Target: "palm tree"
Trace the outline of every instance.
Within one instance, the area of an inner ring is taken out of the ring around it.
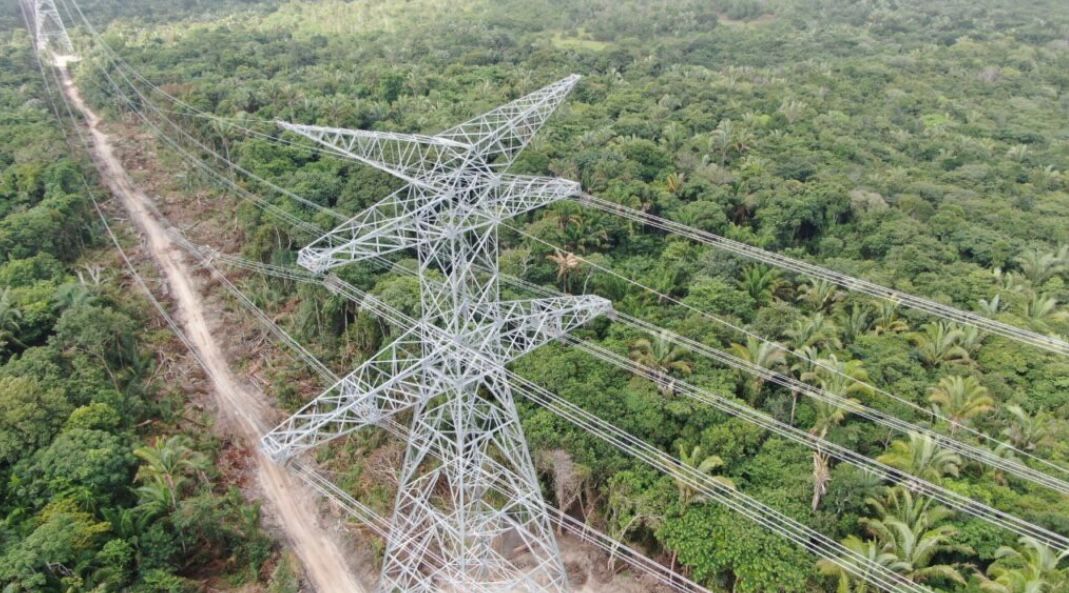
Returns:
[[[978,416],[994,410],[994,401],[987,389],[978,382],[975,377],[948,376],[942,378],[936,386],[931,389],[929,400],[951,423],[950,430],[954,434],[961,426]]]
[[[997,287],[1001,289],[1019,293],[1025,290],[1029,287],[1029,281],[1021,274],[1011,271],[1005,271],[1000,267],[996,267],[991,270],[991,274],[995,281]]]
[[[712,153],[718,153],[719,166],[724,166],[728,159],[729,154],[741,155],[749,150],[753,140],[753,134],[747,126],[738,126],[730,119],[724,119],[719,122],[717,126],[709,135],[707,146],[710,154],[705,155],[704,160],[708,162],[712,161]]]
[[[686,350],[672,343],[669,331],[662,331],[652,340],[645,338],[637,340],[632,344],[630,352],[630,359],[639,364],[653,369],[657,376],[658,389],[664,395],[671,395],[674,391],[672,374],[676,373],[686,376],[690,374],[693,369],[691,363],[685,359]]]
[[[684,466],[704,475],[710,475],[712,480],[734,490],[734,482],[727,477],[711,475],[725,464],[721,457],[714,455],[705,456],[701,446],[688,447],[680,443],[679,449],[680,460]],[[702,502],[708,498],[703,494],[698,495],[682,473],[678,473],[674,476],[679,494],[679,500],[684,508],[695,502]]]
[[[975,326],[967,326],[959,329],[961,329],[961,337],[958,344],[968,353],[970,359],[974,358],[976,353],[982,345],[984,340],[988,335]]]
[[[843,298],[843,294],[835,284],[823,279],[811,279],[801,287],[797,300],[806,303],[815,310],[827,312],[838,302]]]
[[[625,478],[622,474],[618,474],[609,481],[608,488],[606,522],[611,536],[617,542],[621,542],[632,529],[643,527],[655,532],[664,522],[663,501],[655,499],[645,492],[638,491],[635,484]],[[615,543],[610,550],[607,566],[610,571],[614,570],[616,552],[621,544]]]
[[[679,194],[684,188],[686,181],[686,175],[683,173],[671,173],[665,178],[666,189],[673,194]]]
[[[910,337],[915,345],[918,354],[926,365],[930,367],[937,367],[947,363],[967,363],[971,361],[968,352],[959,344],[964,336],[962,330],[944,322],[924,324],[922,332],[913,332]]]
[[[878,335],[886,333],[900,333],[909,331],[909,325],[903,320],[898,317],[898,304],[893,301],[879,301],[875,307],[875,321],[873,327],[873,331]]]
[[[581,260],[574,254],[570,252],[557,251],[547,256],[548,259],[557,265],[557,279],[565,291],[570,291],[574,275],[580,268],[582,264]]]
[[[95,303],[97,299],[90,287],[82,283],[67,283],[58,287],[55,292],[55,305],[57,309],[62,310],[75,307],[88,306]]]
[[[772,342],[759,339],[753,336],[748,336],[746,344],[732,343],[729,350],[734,356],[748,363],[768,369],[774,369],[784,365],[786,358],[786,353],[782,347]],[[761,389],[764,384],[765,379],[755,374],[749,383],[745,383],[749,402],[754,405],[759,397]]]
[[[761,265],[753,265],[744,269],[739,284],[753,299],[757,304],[762,305],[771,300],[776,290],[781,285],[779,270]]]
[[[609,238],[607,231],[600,228],[592,228],[590,221],[580,210],[567,207],[563,207],[558,217],[558,227],[561,232],[563,245],[576,253],[584,253],[598,249],[606,244]]]
[[[816,313],[811,316],[796,320],[789,329],[784,332],[786,336],[790,338],[796,348],[800,348],[809,346],[814,347],[820,346],[824,347],[841,348],[842,344],[838,337],[839,329],[835,324],[822,313]]]
[[[680,266],[666,265],[668,266],[660,266],[651,272],[649,279],[649,286],[654,289],[659,304],[665,304],[675,298],[685,293],[686,279],[686,270]]]
[[[833,402],[821,399],[816,399],[812,401],[815,412],[813,425],[808,432],[820,438],[826,437],[830,429],[842,423],[850,412],[854,410],[858,403],[856,399],[845,399],[838,402]]]
[[[795,359],[795,363],[790,366],[790,370],[794,375],[800,379],[813,371],[817,368],[816,363],[819,357],[819,352],[814,346],[805,346],[791,351]],[[795,421],[799,391],[792,387],[791,391],[792,397],[792,403],[790,415],[790,424],[794,424]]]
[[[1066,584],[1067,575],[1059,566],[1069,558],[1069,550],[1058,553],[1031,537],[1025,536],[1019,540],[1019,548],[1004,546],[995,551],[996,561],[988,568],[987,575],[981,585],[982,590],[993,593],[1054,593],[1057,586]]]
[[[1016,261],[1022,272],[1034,286],[1040,286],[1053,276],[1065,270],[1069,263],[1060,252],[1041,252],[1037,249],[1033,249],[1020,254]]]
[[[137,471],[136,480],[142,484],[136,489],[140,502],[139,506],[151,514],[174,510],[194,477],[203,482],[208,481],[205,475],[211,465],[207,456],[193,449],[189,437],[182,435],[175,435],[166,439],[158,437],[152,445],[136,448],[133,453],[143,462]]]
[[[999,313],[1002,308],[1002,303],[1001,294],[997,293],[990,300],[981,298],[978,302],[980,311],[988,316],[992,317]]]
[[[897,560],[891,565],[891,569],[916,583],[924,583],[934,581],[950,581],[963,585],[966,581],[956,566],[944,564],[931,564],[937,555],[947,553],[973,553],[972,549],[965,545],[953,543],[952,539],[957,534],[957,530],[949,525],[930,527],[931,521],[923,520],[912,526],[898,519],[890,517],[879,519],[862,518],[860,521],[879,543],[881,550],[894,556]]]
[[[1024,316],[1029,319],[1033,326],[1042,329],[1047,329],[1050,322],[1057,322],[1064,321],[1069,318],[1069,312],[1063,311],[1058,309],[1058,302],[1055,298],[1045,294],[1041,294],[1033,292],[1029,300],[1025,303]]]
[[[783,100],[778,110],[787,119],[788,123],[793,124],[801,118],[807,110],[808,106],[805,102],[798,100],[788,98]]]
[[[1004,408],[1011,416],[1009,425],[1001,432],[1015,448],[1025,451],[1033,451],[1045,443],[1051,437],[1050,417],[1044,414],[1031,415],[1018,405],[1010,404]]]
[[[818,380],[826,393],[836,396],[837,400],[813,399],[815,414],[813,425],[809,432],[823,439],[831,428],[843,422],[847,414],[858,404],[857,400],[846,397],[852,393],[868,393],[869,387],[857,381],[867,380],[867,375],[858,360],[841,363],[833,354],[827,359],[823,359],[802,375],[803,380],[809,381]],[[812,509],[816,510],[827,490],[831,480],[829,457],[822,451],[818,449],[813,452],[813,486]]]
[[[820,399],[815,399],[813,403],[816,412],[813,425],[810,429],[811,433],[823,439],[831,428],[840,424],[845,419],[850,403],[857,404],[856,400],[851,399],[842,401],[846,406]],[[831,481],[830,460],[827,454],[818,448],[813,451],[813,468],[812,473],[813,483],[812,510],[816,511],[819,507],[820,503],[827,491]]]
[[[875,389],[868,383],[869,376],[862,362],[858,360],[841,361],[833,354],[818,360],[811,370],[802,374],[801,379],[806,382],[819,384],[823,391],[842,398],[852,395],[871,395]]]
[[[667,149],[674,153],[679,150],[682,146],[690,137],[690,133],[688,129],[678,122],[672,121],[667,124],[662,131],[660,141]]]
[[[811,508],[814,512],[818,509],[823,498],[826,494],[831,480],[830,458],[818,448],[813,454],[813,468],[812,472],[813,484],[813,494],[811,502]]]
[[[954,452],[941,448],[929,434],[910,432],[907,440],[895,440],[886,452],[876,460],[930,482],[937,482],[945,476],[957,476],[962,463],[960,456]]]
[[[933,504],[932,499],[927,497],[914,497],[912,491],[902,486],[884,488],[883,496],[879,498],[870,498],[865,501],[874,512],[876,516],[895,519],[907,525],[916,532],[923,531],[953,516],[953,511],[945,507]]]
[[[1018,568],[1010,568],[994,564],[989,567],[987,576],[979,575],[982,580],[980,590],[990,593],[1045,593],[1052,590],[1050,584],[1043,579],[1031,578],[1026,571]]]
[[[850,343],[870,329],[873,324],[873,320],[870,315],[870,312],[864,308],[854,304],[845,315],[841,315],[839,323],[843,330],[844,338]]]
[[[0,293],[0,349],[3,349],[10,341],[21,347],[26,347],[17,337],[17,333],[21,328],[22,312],[15,307],[10,298],[10,287],[5,287],[2,293]]]
[[[835,560],[827,559],[822,559],[817,562],[818,569],[822,574],[836,578],[837,582],[836,593],[874,593],[879,590],[865,578],[857,576],[851,571],[844,567],[856,565],[856,558],[860,557],[870,563],[891,570],[897,562],[897,557],[893,554],[883,550],[881,545],[875,540],[862,540],[856,536],[851,535],[841,542],[843,547],[853,555]]]

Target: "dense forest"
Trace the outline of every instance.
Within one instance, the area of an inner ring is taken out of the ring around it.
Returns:
[[[129,297],[136,292],[95,211],[85,176],[90,169],[84,154],[67,144],[49,103],[59,99],[47,93],[24,31],[7,30],[0,46],[0,349],[0,582],[5,592],[120,591],[183,593],[197,590],[206,579],[237,583],[256,579],[275,546],[261,530],[258,506],[249,503],[220,474],[217,463],[221,444],[203,429],[212,420],[186,399],[196,392],[196,381],[184,376],[191,370],[175,363],[181,348],[144,300]],[[278,583],[294,578],[285,564]]]
[[[352,163],[330,158],[279,132],[272,120],[380,130],[433,133],[574,72],[584,79],[512,170],[575,179],[592,195],[1050,335],[1069,336],[1069,7],[1060,1],[954,0],[670,0],[307,2],[146,3],[151,9],[85,0],[81,6],[119,56],[144,77],[141,97],[119,97],[111,54],[90,52],[75,71],[91,102],[117,122],[140,125],[130,112],[155,102],[197,139],[241,166],[320,205],[353,215],[396,188],[397,180]],[[81,183],[83,163],[67,155],[21,33],[11,33],[3,45],[0,204],[0,475],[3,485],[0,578],[8,591],[175,590],[210,573],[263,584],[273,549],[258,529],[256,511],[223,485],[211,466],[219,447],[182,418],[182,391],[161,385],[157,352],[167,341],[141,308],[117,296],[123,287]],[[1069,359],[711,249],[568,201],[531,214],[502,235],[502,271],[555,290],[609,296],[617,309],[848,398],[978,445],[976,430],[1059,467],[1034,466],[1064,477],[1069,465]],[[715,363],[665,340],[604,320],[583,329],[582,337],[659,371],[665,382],[632,376],[566,345],[549,345],[515,363],[516,372],[935,592],[1056,593],[1069,590],[1067,555],[939,505],[692,400],[671,388],[680,379],[764,411],[781,421],[1053,530],[1069,535],[1069,498],[961,457],[920,434],[896,434],[838,408]],[[866,592],[874,589],[628,456],[536,405],[521,401],[525,429],[549,502],[681,570],[713,590],[736,593]],[[240,285],[320,358],[340,367],[364,360],[398,332],[351,302],[321,290],[246,275]],[[230,213],[212,222],[228,234],[214,240],[264,263],[291,265],[307,238],[232,195]],[[388,514],[394,491],[371,468],[400,445],[374,432],[357,434],[322,452],[319,459],[354,496]],[[419,308],[418,284],[409,276],[360,263],[341,275],[411,314]],[[278,401],[293,410],[305,399],[308,370],[294,363],[271,368]],[[245,186],[299,218],[330,226],[322,214],[243,177]],[[224,192],[192,172],[171,182],[180,190]],[[733,330],[733,326],[784,343],[795,356]],[[77,45],[89,34],[72,28]]]

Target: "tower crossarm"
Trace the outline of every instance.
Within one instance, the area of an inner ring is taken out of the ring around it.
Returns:
[[[552,340],[557,339],[600,316],[611,313],[612,305],[609,300],[593,295],[582,295],[499,302],[486,307],[487,318],[492,321],[473,331],[468,340],[474,350],[495,354],[502,365],[531,351]]]
[[[423,371],[437,363],[436,353],[425,357],[421,351],[422,340],[418,328],[412,328],[328,389],[262,438],[261,446],[275,461],[284,461],[308,449],[378,422],[389,416],[399,413],[440,392],[444,387],[438,384],[437,374]]]
[[[282,462],[302,451],[411,408],[410,430],[378,592],[433,593],[444,590],[479,591],[492,584],[492,590],[521,593],[565,593],[568,578],[541,499],[541,492],[503,365],[611,310],[609,301],[591,295],[501,302],[498,273],[499,223],[579,192],[579,184],[564,180],[504,173],[578,81],[573,75],[435,136],[362,131],[281,123],[282,128],[308,137],[329,152],[379,168],[408,182],[408,186],[329,232],[300,252],[299,264],[319,274],[349,263],[414,247],[419,261],[420,319],[383,306],[373,295],[361,295],[328,273],[323,285],[410,329],[403,336],[264,437],[263,449]]]
[[[448,198],[430,194],[422,187],[409,184],[330,231],[300,251],[298,261],[301,266],[316,273],[323,273],[344,265],[406,249],[417,247],[420,243],[440,239],[444,231],[433,224],[433,212]],[[460,230],[469,231],[508,219],[579,193],[580,185],[576,182],[558,178],[512,175],[488,177],[482,189],[487,195],[470,213]]]
[[[440,133],[436,137],[465,144],[473,147],[473,151],[486,163],[493,163],[494,168],[502,171],[508,167],[528,144],[577,83],[580,77],[572,75]]]
[[[37,51],[44,52],[50,50],[56,54],[69,56],[74,53],[73,45],[69,37],[54,0],[26,0],[26,5],[32,21],[34,39]]]
[[[456,171],[468,166],[472,147],[451,139],[424,135],[358,130],[297,124],[279,121],[278,125],[284,129],[311,139],[333,154],[356,160],[389,173],[409,182],[428,189],[448,189],[456,180]]]
[[[434,207],[435,197],[427,195],[423,188],[409,184],[335,228],[300,250],[297,264],[316,273],[322,273],[344,265],[418,246],[418,237],[433,237],[434,229],[420,227],[424,220],[420,213]]]
[[[515,175],[504,174],[499,177],[499,181],[492,193],[480,206],[487,215],[497,221],[502,221],[519,215],[577,194],[582,190],[580,184],[574,181],[559,178]]]

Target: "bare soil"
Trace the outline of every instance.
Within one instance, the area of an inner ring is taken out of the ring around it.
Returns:
[[[213,387],[212,391],[226,427],[242,439],[251,451],[256,478],[269,512],[278,522],[301,562],[310,583],[318,593],[347,593],[367,591],[349,567],[342,547],[333,533],[322,527],[314,506],[315,495],[288,473],[265,457],[256,445],[274,417],[264,394],[235,376],[219,343],[213,335],[201,295],[195,284],[194,270],[187,262],[183,253],[171,240],[163,225],[153,214],[150,200],[137,188],[116,156],[109,137],[100,128],[101,120],[85,103],[71,77],[66,59],[58,58],[56,65],[63,78],[63,90],[73,106],[84,118],[89,137],[93,160],[112,194],[117,198],[143,237],[147,248],[165,278],[167,291],[173,300],[177,320],[204,365]]]

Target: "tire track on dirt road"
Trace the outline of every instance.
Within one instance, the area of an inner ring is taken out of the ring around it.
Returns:
[[[303,566],[307,578],[318,593],[365,593],[365,589],[351,571],[342,548],[336,537],[322,526],[314,510],[315,495],[292,475],[269,460],[256,445],[270,424],[273,412],[264,393],[237,378],[231,369],[220,345],[210,331],[209,317],[202,296],[195,286],[193,272],[179,246],[174,244],[164,226],[155,215],[149,198],[138,189],[115,154],[109,137],[100,128],[101,120],[86,104],[72,78],[66,60],[59,58],[55,64],[62,77],[62,91],[70,103],[84,119],[89,135],[91,156],[106,186],[122,205],[144,238],[147,248],[164,276],[167,288],[174,301],[178,321],[197,354],[204,362],[218,408],[228,427],[254,451],[255,473],[269,513],[274,516]]]

